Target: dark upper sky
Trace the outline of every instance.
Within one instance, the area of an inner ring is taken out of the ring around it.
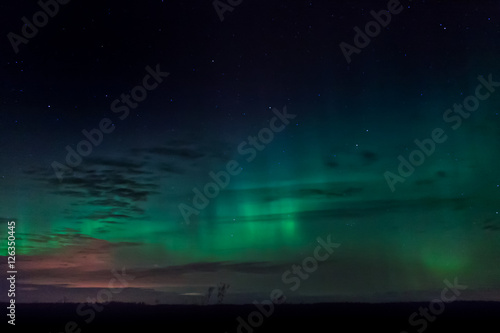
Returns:
[[[470,286],[469,299],[499,299],[499,269],[492,262],[499,252],[498,159],[498,96],[493,82],[500,81],[498,66],[500,28],[496,1],[392,1],[245,1],[219,16],[211,1],[71,1],[62,6],[37,33],[15,46],[10,40],[23,37],[23,16],[32,21],[42,7],[33,0],[0,5],[0,79],[0,155],[0,217],[18,222],[18,259],[24,263],[28,291],[19,300],[31,301],[46,298],[49,290],[55,299],[64,294],[78,301],[93,289],[107,284],[112,270],[125,267],[136,276],[123,300],[186,302],[222,280],[232,285],[228,300],[245,303],[281,287],[291,299],[362,300],[374,301],[421,299],[442,288],[442,280],[456,277]],[[291,291],[283,273],[312,254],[319,238],[329,236],[342,246],[296,291]],[[356,47],[355,30],[374,20],[371,11],[387,16],[388,3],[393,4],[390,22],[347,59],[340,44]],[[437,128],[441,140],[407,176],[399,167],[402,159],[415,161],[416,139],[427,142]],[[213,198],[197,199],[196,191],[214,181],[210,173],[229,172],[231,162],[235,173]],[[483,97],[476,111],[460,113],[453,106],[476,94],[478,84]],[[144,93],[143,85],[151,88],[138,104],[126,95]]]

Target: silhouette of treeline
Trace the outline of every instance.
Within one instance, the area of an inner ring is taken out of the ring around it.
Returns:
[[[268,317],[264,316],[262,324],[257,327],[243,327],[237,319],[239,317],[248,323],[248,316],[257,310],[256,305],[225,305],[221,304],[209,305],[149,305],[142,303],[113,303],[103,304],[103,312],[98,312],[90,323],[76,313],[77,303],[40,303],[16,305],[16,327],[9,326],[7,331],[29,331],[39,333],[82,332],[138,332],[157,331],[160,327],[165,331],[208,332],[228,333],[297,332],[370,332],[376,331],[387,332],[417,332],[421,326],[410,326],[409,316],[421,307],[428,307],[430,302],[414,303],[388,303],[378,304],[356,303],[283,304],[275,305],[273,313]],[[437,316],[434,321],[428,323],[425,332],[482,332],[498,326],[500,311],[500,302],[457,302],[447,304],[444,312]],[[68,322],[74,322],[69,330],[65,329]],[[4,310],[8,303],[0,303]],[[8,321],[4,318],[5,327]]]

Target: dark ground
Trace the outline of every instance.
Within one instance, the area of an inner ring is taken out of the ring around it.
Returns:
[[[219,332],[239,332],[243,333],[258,332],[402,332],[437,332],[476,332],[497,331],[500,311],[500,302],[453,302],[445,305],[445,310],[424,328],[422,316],[414,318],[418,323],[412,327],[409,322],[409,316],[421,307],[428,307],[429,303],[360,304],[346,303],[299,305],[284,304],[275,306],[274,312],[258,327],[247,329],[240,327],[237,318],[241,317],[247,319],[250,314],[258,309],[253,305],[214,305],[208,306],[184,305],[152,305],[121,303],[104,304],[102,312],[96,312],[95,318],[86,324],[91,315],[79,316],[76,312],[78,304],[74,303],[58,304],[18,304],[16,311],[16,327],[9,325],[8,332],[50,332],[54,333],[65,332],[67,323],[72,321],[77,324],[69,324],[67,332]],[[0,305],[5,309],[6,303]]]

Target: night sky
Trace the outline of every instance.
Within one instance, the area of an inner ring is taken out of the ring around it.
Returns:
[[[130,274],[129,288],[113,296],[116,301],[197,304],[209,288],[224,283],[230,284],[224,303],[247,303],[268,298],[273,289],[282,289],[288,302],[351,301],[377,302],[427,300],[439,295],[445,278],[468,286],[461,300],[500,300],[500,177],[498,173],[500,142],[499,4],[495,1],[393,1],[391,20],[361,47],[356,47],[355,34],[374,18],[370,11],[387,13],[388,1],[244,1],[219,14],[211,1],[70,1],[60,7],[35,34],[24,22],[42,9],[34,0],[1,3],[0,102],[0,231],[2,255],[7,251],[7,221],[16,220],[16,248],[19,274],[17,302],[61,301],[81,302],[107,286],[116,271]],[[314,254],[315,248],[329,237],[339,247],[293,291],[282,275]],[[0,284],[0,301],[7,300],[6,284]],[[7,257],[1,256],[0,271],[6,272]],[[23,29],[32,37],[24,39]]]

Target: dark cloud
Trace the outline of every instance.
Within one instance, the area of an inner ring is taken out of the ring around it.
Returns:
[[[195,149],[190,146],[179,147],[165,146],[160,147],[142,148],[136,148],[132,149],[132,152],[137,154],[138,153],[146,154],[159,155],[165,157],[174,157],[191,160],[200,158],[205,156],[206,154],[201,151]]]
[[[59,191],[50,191],[49,193],[51,194],[63,196],[68,196],[81,198],[88,197],[89,195],[89,194],[84,192],[73,190],[63,190]]]
[[[85,160],[85,164],[101,166],[107,166],[121,168],[139,168],[145,165],[143,164],[145,163],[141,163],[134,161],[121,159],[99,158],[89,158]]]
[[[29,235],[31,236],[27,236],[26,239],[27,240],[31,242],[34,242],[45,243],[51,240],[51,238],[50,236],[42,235],[35,235],[37,236]]]
[[[150,148],[149,153],[160,155],[175,156],[188,159],[197,159],[202,157],[206,155],[205,154],[196,150],[188,148],[180,148],[162,147],[159,147],[155,148]]]
[[[30,166],[22,169],[22,173],[28,176],[39,176],[44,178],[53,176],[55,174],[50,166],[46,167],[34,166]]]
[[[447,176],[446,172],[441,170],[441,171],[436,172],[436,175],[441,178],[445,178]]]
[[[171,266],[151,269],[138,269],[129,272],[138,277],[159,276],[163,277],[168,276],[176,276],[186,274],[191,274],[195,272],[212,272],[227,271],[245,273],[253,273],[257,274],[268,273],[277,269],[282,269],[282,265],[274,265],[267,262],[246,262],[242,263],[228,262],[197,262],[184,265]]]
[[[150,196],[158,194],[159,186],[150,179],[146,179],[143,175],[152,175],[151,171],[141,170],[146,164],[141,160],[135,160],[128,157],[123,159],[115,158],[89,158],[71,175],[60,181],[53,174],[48,177],[40,177],[45,174],[44,168],[31,168],[26,171],[33,179],[44,182],[49,193],[53,195],[79,199],[70,204],[73,208],[72,210],[66,209],[64,214],[69,218],[75,218],[83,220],[102,221],[121,221],[125,219],[138,219],[145,218],[143,209],[138,203],[147,201]],[[88,207],[94,207],[99,208],[88,215]]]
[[[483,222],[483,229],[489,231],[495,231],[500,230],[500,223],[499,219],[491,218],[489,218],[484,221]]]
[[[101,234],[108,233],[112,231],[112,229],[103,227],[101,227],[94,230],[94,231],[99,234]]]
[[[100,223],[109,224],[124,224],[123,222],[113,221],[107,221],[101,220]]]
[[[439,180],[447,177],[447,173],[444,171],[440,170],[435,173],[435,177],[431,178],[423,179],[415,181],[415,184],[418,185],[429,185],[434,183]]]
[[[299,197],[310,196],[336,197],[340,197],[351,196],[358,193],[362,192],[364,190],[361,188],[350,187],[342,190],[334,190],[312,189],[301,189],[299,192]]]
[[[144,244],[141,242],[131,242],[125,241],[115,242],[111,242],[95,238],[81,233],[75,229],[69,228],[63,228],[58,231],[48,235],[41,235],[29,233],[22,233],[23,238],[31,242],[43,243],[52,242],[56,243],[59,246],[71,246],[80,248],[78,253],[91,253],[106,252],[110,249],[114,249],[127,247],[140,246]],[[106,230],[107,226],[102,226],[96,230]],[[87,247],[88,243],[93,245],[91,247]],[[27,261],[29,257],[25,257]]]
[[[410,211],[414,211],[418,209],[432,210],[442,208],[458,211],[467,208],[470,204],[471,198],[462,197],[456,198],[426,197],[428,198],[420,198],[412,200],[405,199],[397,200],[379,200],[363,201],[343,202],[340,207],[323,210],[317,210],[309,212],[301,212],[297,214],[301,220],[308,221],[322,221],[319,217],[324,218],[347,218],[376,217],[385,214],[389,211],[394,212],[401,211],[405,212]]]
[[[325,162],[325,165],[330,168],[335,168],[339,167],[339,163],[335,161],[329,161]]]
[[[112,242],[108,243],[109,247],[114,248],[118,248],[136,246],[140,246],[144,244],[145,243],[139,242],[127,242],[124,241],[120,242]]]
[[[49,242],[53,242],[59,245],[64,246],[74,246],[81,245],[90,240],[92,240],[92,237],[79,233],[77,230],[69,228],[64,228],[56,232],[49,235],[43,235],[28,233],[22,233],[22,238],[30,242],[34,242],[43,244],[47,244]]]
[[[351,197],[363,191],[363,188],[359,187],[345,187],[334,184],[330,184],[326,187],[330,188],[329,190],[314,188],[307,188],[299,189],[292,191],[283,191],[283,194],[270,195],[268,194],[269,190],[266,188],[259,189],[261,190],[260,196],[263,202],[270,202],[280,200],[287,197],[294,198],[298,198],[303,199],[309,197],[339,198],[346,197]]]
[[[123,208],[126,207],[130,207],[130,203],[127,202],[114,199],[108,199],[110,198],[106,199],[101,199],[93,200],[89,202],[88,203],[93,206],[115,207],[119,207]]]
[[[111,214],[106,211],[99,211],[101,212],[96,212],[92,214],[81,216],[80,219],[99,221],[107,222],[103,220],[110,219],[130,219],[134,218],[130,215],[122,214],[115,214],[111,213]]]
[[[160,171],[165,172],[176,174],[183,174],[185,171],[182,169],[170,163],[160,163],[158,167]]]
[[[152,160],[154,157],[182,163],[188,161],[197,161],[203,158],[216,158],[225,161],[229,159],[230,152],[234,151],[234,147],[228,147],[226,142],[210,140],[210,142],[205,138],[196,138],[196,134],[194,138],[186,139],[170,139],[160,145],[150,147],[132,148],[130,154],[140,157],[144,160]]]
[[[371,164],[379,160],[378,155],[373,152],[369,151],[364,151],[360,153],[362,154],[361,155],[366,164]]]
[[[16,221],[17,223],[18,219],[15,217],[0,217],[0,221]]]

